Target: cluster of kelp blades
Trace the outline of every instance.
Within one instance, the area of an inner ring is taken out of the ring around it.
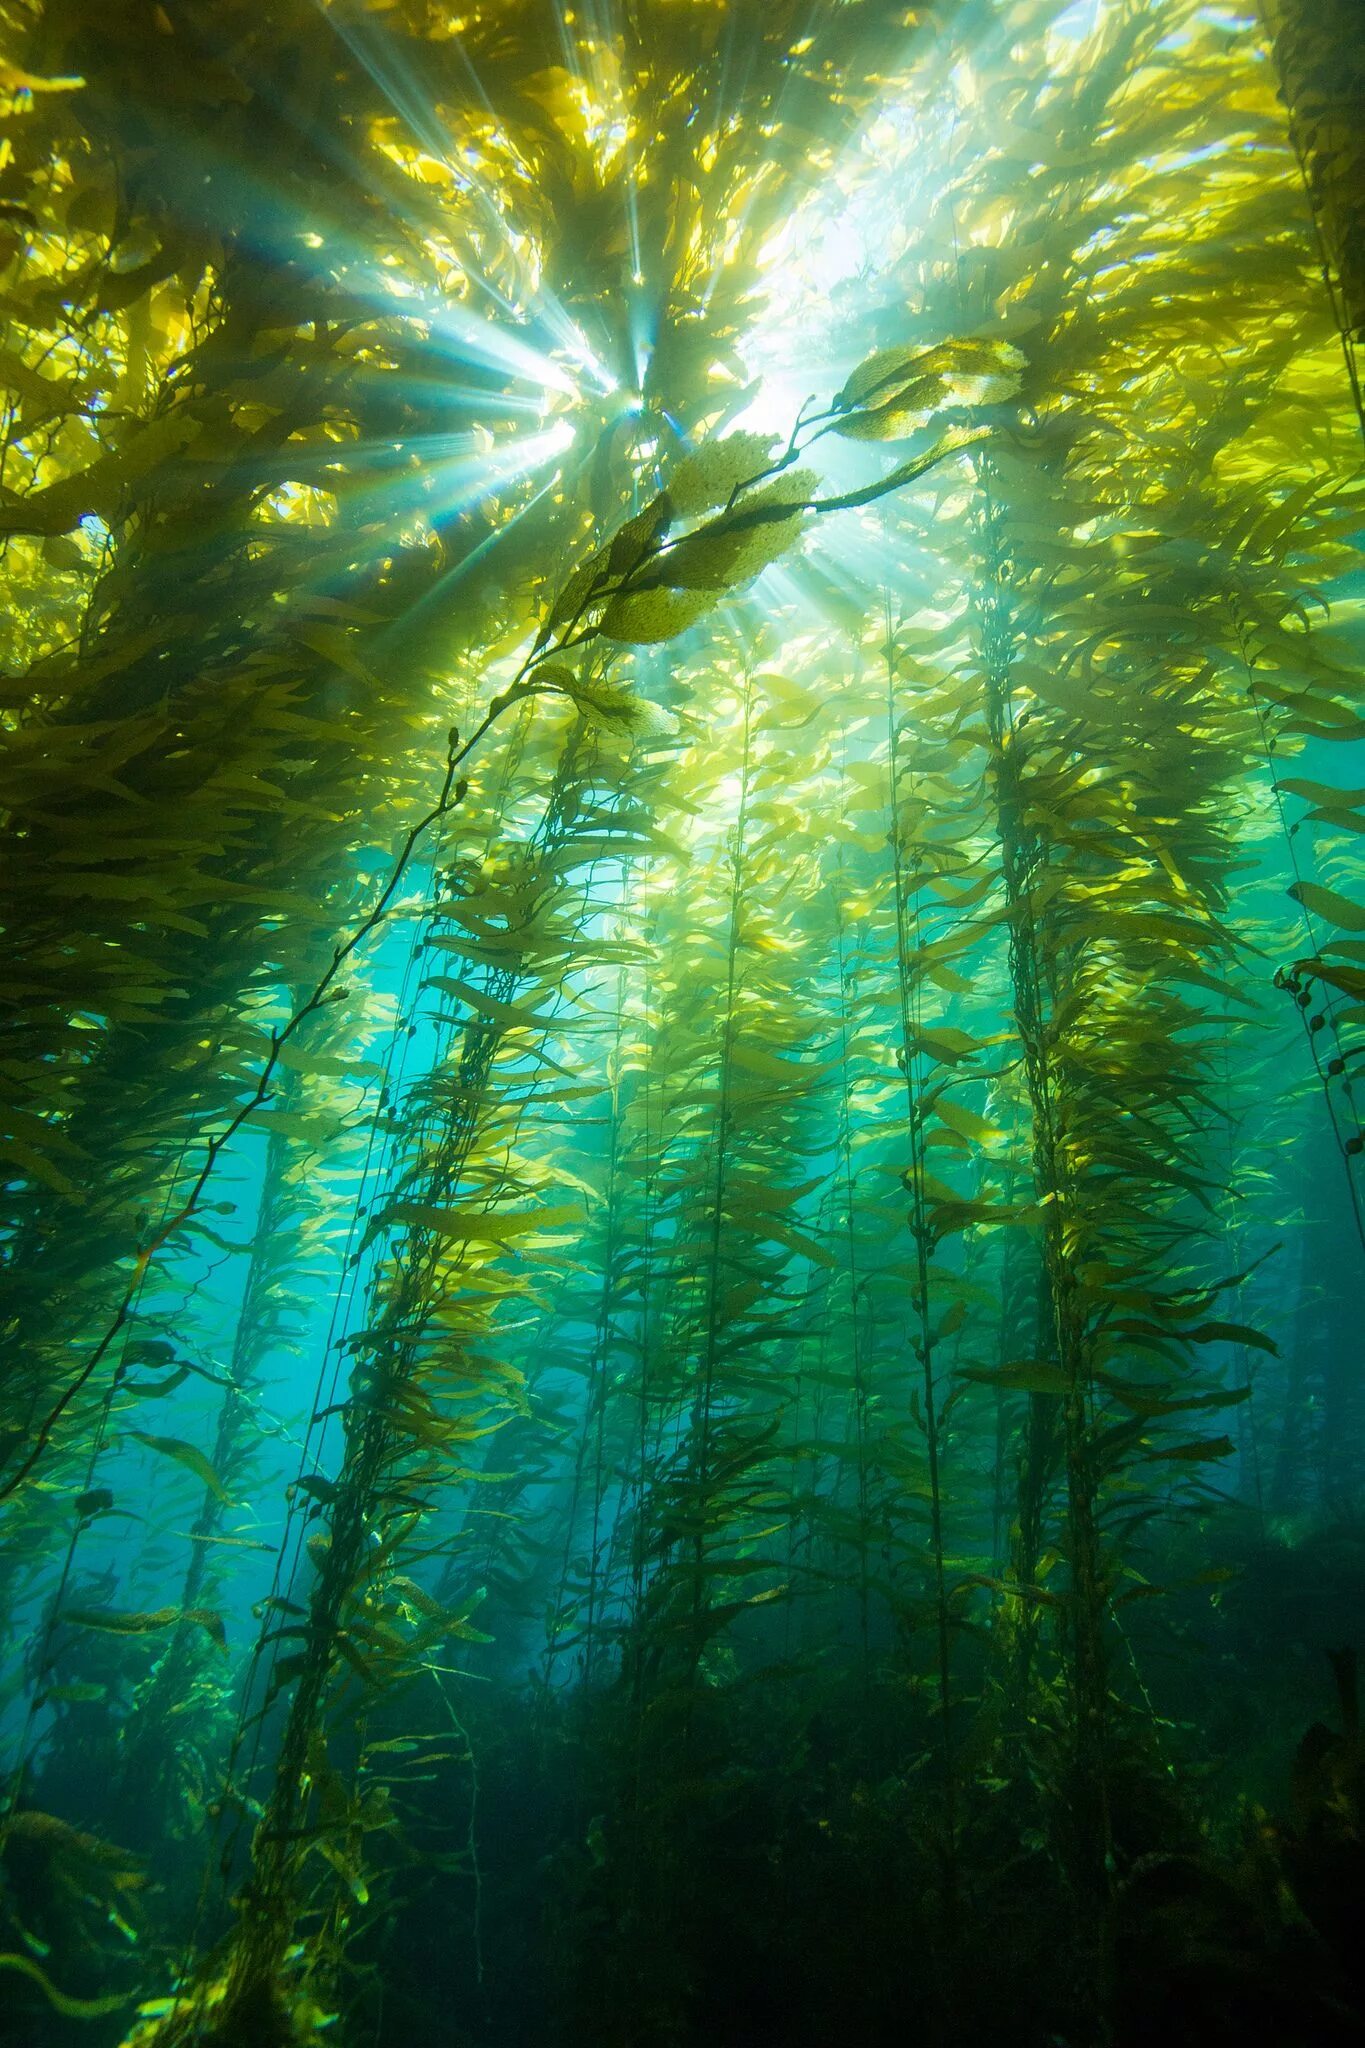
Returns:
[[[1305,1740],[1286,1820],[1245,1807],[1213,1845],[1193,1780],[1200,1753],[1154,1699],[1158,1595],[1185,1656],[1211,1600],[1244,1617],[1236,1683],[1255,1692],[1247,1604],[1280,1519],[1311,1509],[1350,1546],[1365,1414],[1342,1324],[1283,1311],[1281,1266],[1309,1165],[1327,1156],[1320,1238],[1359,1255],[1365,917],[1355,885],[1365,795],[1331,773],[1365,728],[1329,594],[1350,565],[1361,237],[1336,9],[1276,8],[1265,43],[1186,0],[1113,0],[1083,36],[1042,0],[931,9],[771,6],[740,47],[724,7],[650,4],[609,35],[530,0],[466,11],[189,4],[137,13],[35,9],[7,66],[5,547],[32,594],[5,626],[5,1300],[0,1338],[5,1615],[32,1639],[2,1843],[16,2025],[151,2045],[540,2037],[621,2045],[893,2037],[910,2002],[940,2041],[1231,2039],[1271,2012],[1285,2043],[1354,2037],[1348,1896],[1360,1875],[1361,1763],[1353,1661],[1336,1657],[1340,1725]],[[935,175],[849,325],[864,360],[780,440],[732,426],[765,242],[859,124],[898,95]],[[554,369],[574,447],[476,506],[451,485],[450,352],[467,418],[505,420],[515,377],[470,282],[530,334],[591,336],[599,390]],[[194,1504],[172,1596],[163,1564],[115,1569],[135,1468]],[[242,1670],[230,1566],[271,1553]],[[318,1377],[300,1423],[268,1385],[291,1348]],[[226,1348],[211,1315],[215,1258],[240,1276]]]

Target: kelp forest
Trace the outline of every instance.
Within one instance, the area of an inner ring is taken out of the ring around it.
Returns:
[[[0,2042],[20,2048],[1145,2048],[1343,2048],[1365,2036],[1365,1793],[1356,1662],[1365,1632],[1365,403],[1365,12],[1342,0],[0,0],[0,1629]]]

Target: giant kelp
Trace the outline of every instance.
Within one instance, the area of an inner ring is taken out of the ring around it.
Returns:
[[[735,10],[714,5],[201,7],[15,7],[7,18],[4,548],[14,585],[5,704],[5,1605],[26,1644],[3,1840],[7,1957],[26,2025],[124,2027],[137,2043],[362,2037],[648,2041],[889,2036],[912,2000],[937,2040],[1227,2038],[1272,2007],[1284,2040],[1333,2040],[1353,2025],[1347,1932],[1329,1902],[1358,1868],[1359,1777],[1350,1656],[1336,1654],[1340,1727],[1309,1734],[1279,1823],[1255,1806],[1298,1732],[1292,1683],[1252,1650],[1247,1601],[1315,1558],[1345,1588],[1358,1542],[1361,1404],[1337,1268],[1360,1256],[1360,945],[1351,95],[1334,18],[1276,6],[1262,28],[1195,1]],[[1221,1788],[1198,1734],[1204,1654],[1246,1708]]]

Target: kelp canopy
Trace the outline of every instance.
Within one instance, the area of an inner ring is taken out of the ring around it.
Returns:
[[[1365,1578],[1364,716],[1360,660],[1365,45],[1353,0],[929,0],[471,0],[0,0],[0,532],[8,599],[0,629],[0,1613],[10,1649],[0,1696],[0,2040],[30,2042],[757,2048],[763,2043],[1122,2044],[1359,2039],[1362,1768],[1353,1640]]]

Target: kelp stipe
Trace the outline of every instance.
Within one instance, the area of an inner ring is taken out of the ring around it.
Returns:
[[[358,1360],[345,1410],[343,1453],[336,1480],[314,1479],[308,1491],[323,1525],[308,1544],[317,1576],[301,1628],[286,1619],[297,1608],[286,1598],[269,1601],[266,1705],[285,1688],[291,1696],[268,1798],[253,1838],[252,1861],[209,2038],[225,2040],[297,2007],[288,1985],[290,1954],[306,1896],[303,1860],[318,1847],[357,1895],[364,1893],[357,1857],[366,1829],[384,1826],[383,1801],[349,1790],[326,1756],[333,1692],[359,1678],[367,1689],[400,1683],[448,1636],[475,1630],[400,1574],[428,1506],[422,1495],[441,1472],[450,1477],[517,1392],[515,1377],[479,1364],[475,1346],[482,1321],[476,1298],[461,1301],[461,1268],[469,1258],[479,1267],[504,1240],[554,1226],[551,1209],[495,1213],[503,1176],[490,1173],[477,1152],[487,1115],[486,1091],[502,1042],[532,1012],[516,1008],[534,932],[541,937],[592,763],[590,743],[574,721],[541,825],[526,848],[492,860],[493,873],[448,907],[437,902],[428,946],[448,946],[476,973],[483,930],[488,987],[436,975],[427,984],[457,997],[466,1014],[451,1036],[445,1060],[416,1094],[408,1131],[408,1155],[372,1228],[403,1231],[379,1269],[366,1327],[349,1340]],[[309,1978],[336,1964],[326,1948],[344,1942],[344,1920],[308,1968]],[[610,829],[610,813],[593,813],[590,830]],[[172,2040],[183,2019],[173,2008],[165,2022]]]
[[[911,1347],[920,1369],[924,1436],[927,1457],[944,1791],[945,1929],[955,1921],[956,1843],[949,1592],[945,1566],[944,1491],[940,1468],[943,1446],[937,1351],[940,1341],[963,1322],[966,1308],[959,1302],[944,1310],[942,1281],[933,1264],[939,1237],[933,1220],[927,1163],[928,1116],[936,1065],[942,1065],[942,1047],[935,1044],[935,1021],[925,1016],[925,954],[928,948],[923,919],[923,893],[931,873],[916,832],[916,813],[921,811],[913,770],[904,761],[902,715],[898,699],[893,629],[888,616],[886,626],[888,818],[895,933],[895,978],[901,1040],[897,1060],[905,1079],[908,1164],[903,1179],[911,1200],[907,1221],[914,1245],[914,1284],[910,1295]]]

